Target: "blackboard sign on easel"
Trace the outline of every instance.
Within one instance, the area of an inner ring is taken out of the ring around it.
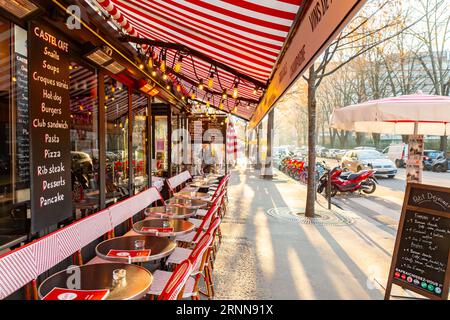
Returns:
[[[450,188],[446,188],[414,183],[408,183],[406,189],[404,202],[400,219],[388,281],[385,295],[385,299],[390,299],[392,283],[431,299],[442,300],[448,299],[450,279],[450,254]]]

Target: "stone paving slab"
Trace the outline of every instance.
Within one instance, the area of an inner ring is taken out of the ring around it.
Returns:
[[[342,214],[352,219],[352,223],[340,225],[308,224],[278,218],[268,214],[268,210],[275,208],[305,208],[306,187],[279,172],[273,181],[261,179],[256,171],[241,169],[233,171],[229,185],[229,210],[221,226],[223,239],[215,265],[214,272],[216,299],[383,299],[384,291],[380,285],[385,286],[395,239],[395,230],[386,227],[386,222],[367,219],[360,213],[344,211],[336,207],[332,207],[332,213]],[[323,212],[327,211],[325,201],[321,200],[317,207]]]

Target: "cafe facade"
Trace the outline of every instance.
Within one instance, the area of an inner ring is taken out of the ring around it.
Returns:
[[[3,7],[0,11],[0,49],[2,74],[0,86],[1,96],[1,158],[0,251],[12,248],[45,234],[75,219],[102,209],[113,203],[140,192],[153,185],[163,191],[164,179],[183,170],[179,150],[192,148],[176,139],[172,139],[172,133],[188,129],[189,122],[209,119],[190,114],[185,105],[180,104],[173,88],[168,89],[156,83],[149,82],[140,72],[141,61],[132,56],[133,48],[121,43],[107,44],[103,36],[116,31],[109,25],[99,28],[102,24],[101,16],[88,6],[80,7],[82,18],[93,17],[86,26],[71,30],[67,28],[67,14],[49,1],[40,1],[40,6],[27,1],[23,7]],[[219,115],[204,122],[213,123],[224,133],[225,115]]]
[[[201,153],[205,144],[210,145],[219,160],[215,171],[222,174],[227,174],[226,130],[231,115],[249,122],[249,154],[264,154],[256,163],[264,162],[270,155],[273,117],[270,113],[276,100],[316,55],[321,47],[313,48],[309,56],[297,62],[288,79],[276,69],[272,77],[275,87],[244,77],[231,80],[235,88],[217,97],[200,92],[210,79],[203,78],[195,86],[181,76],[176,79],[176,62],[167,74],[161,63],[156,69],[152,58],[159,55],[168,60],[183,62],[180,57],[170,55],[170,51],[148,52],[148,43],[141,43],[130,35],[130,26],[121,30],[117,23],[118,13],[110,10],[111,6],[100,6],[104,1],[64,1],[48,0],[34,1],[25,0],[16,2],[0,1],[0,161],[0,255],[45,236],[84,217],[88,216],[155,186],[166,199],[168,191],[164,180],[188,169],[192,175],[200,173],[202,164]],[[51,274],[72,264],[70,257],[45,272]],[[83,255],[92,256],[99,240],[89,244]],[[236,99],[238,85],[244,86],[247,98]],[[352,1],[349,12],[356,12],[364,1]],[[351,17],[340,14],[337,18],[341,26]],[[9,297],[22,298],[23,292],[17,292]],[[214,67],[206,72],[214,78]],[[333,27],[325,34],[331,39]],[[293,54],[288,50],[284,53],[289,58]],[[126,225],[117,225],[117,232]],[[293,40],[295,33],[288,33]]]

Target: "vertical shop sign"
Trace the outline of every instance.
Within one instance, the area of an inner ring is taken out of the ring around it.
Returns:
[[[29,30],[29,94],[30,116],[32,194],[31,199],[32,216],[31,227],[33,233],[40,231],[65,219],[72,215],[70,134],[69,73],[70,58],[69,53],[69,44],[49,27],[44,25],[31,23]]]

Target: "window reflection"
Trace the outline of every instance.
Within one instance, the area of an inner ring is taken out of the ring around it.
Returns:
[[[21,235],[26,234],[26,222],[30,196],[29,147],[30,149],[29,131],[27,70],[28,66],[26,45],[27,35],[26,30],[0,20],[0,247],[17,239]]]
[[[168,161],[167,157],[168,151],[168,131],[167,116],[155,116],[155,164],[153,168],[156,176],[164,176],[164,174],[168,169]]]
[[[71,152],[72,188],[75,208],[76,212],[81,211],[82,214],[98,210],[99,206],[99,182],[98,135],[98,106],[97,83],[97,77],[96,73],[76,63],[73,63],[69,66],[70,70],[70,97],[71,119]]]
[[[134,185],[134,192],[138,193],[148,186],[147,157],[147,114],[148,98],[144,95],[136,93],[132,95],[133,115],[133,134],[132,138],[133,146],[133,163]]]
[[[107,124],[106,129],[106,198],[107,204],[116,200],[130,195],[129,187],[128,146],[128,88],[121,83],[109,77],[105,77],[105,103]]]

